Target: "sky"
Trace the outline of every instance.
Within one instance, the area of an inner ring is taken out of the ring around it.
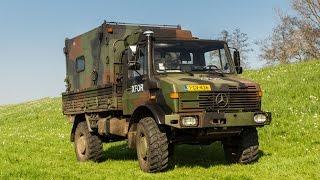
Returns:
[[[71,38],[99,26],[104,20],[121,22],[163,24],[180,24],[183,29],[191,30],[194,36],[206,39],[214,39],[225,29],[231,31],[236,28],[240,28],[242,32],[247,33],[251,42],[266,38],[271,32],[277,21],[274,9],[279,8],[285,11],[291,9],[288,0],[243,0],[239,1],[231,0],[150,0],[116,0],[112,1],[102,0],[79,1],[45,0],[30,0],[26,1],[10,0],[1,0],[0,6],[0,104],[12,104],[47,97],[59,97],[65,89],[65,58],[62,50],[64,46],[64,39],[67,37]],[[250,66],[256,68],[260,67],[264,64],[258,57],[257,47],[251,47],[256,50],[250,56]]]

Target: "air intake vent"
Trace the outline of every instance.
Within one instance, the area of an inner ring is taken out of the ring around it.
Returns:
[[[229,86],[229,90],[237,90],[238,89],[237,86]]]
[[[246,112],[259,111],[261,106],[261,100],[258,96],[256,91],[246,91],[239,90],[235,91],[223,91],[207,93],[200,93],[197,100],[188,100],[180,99],[180,111],[203,110],[213,112],[221,111],[222,112],[234,112],[239,111]],[[227,103],[222,105],[217,103],[217,96],[221,96],[222,93],[226,99],[223,100],[228,102]],[[192,104],[197,106],[195,107],[189,106]]]

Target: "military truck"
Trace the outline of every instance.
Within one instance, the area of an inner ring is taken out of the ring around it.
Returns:
[[[71,139],[74,144],[76,156],[79,161],[103,161],[103,143],[115,141],[127,140],[128,147],[136,150],[140,168],[146,172],[157,172],[165,170],[168,166],[169,159],[174,151],[174,146],[180,144],[207,145],[221,140],[227,161],[234,163],[250,163],[258,158],[259,142],[256,128],[271,124],[271,113],[262,111],[261,106],[262,90],[257,83],[237,77],[242,71],[239,51],[230,49],[225,41],[200,39],[193,36],[189,30],[184,30],[179,26],[119,23],[113,22],[104,22],[101,26],[71,39],[66,39],[64,51],[66,58],[66,92],[62,93],[63,112],[72,124]]]

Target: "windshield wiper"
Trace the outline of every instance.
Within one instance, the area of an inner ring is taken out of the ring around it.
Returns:
[[[194,69],[190,70],[193,71],[195,71],[204,72],[202,71],[207,72],[213,72],[222,76],[224,75],[224,72],[220,69],[217,67],[213,65],[208,65],[210,66],[195,66]]]
[[[219,75],[224,76],[224,74],[222,70],[220,69],[212,69],[208,71],[213,72]]]
[[[194,76],[194,74],[190,71],[186,71],[188,72],[184,72],[186,73],[190,75],[190,76]]]

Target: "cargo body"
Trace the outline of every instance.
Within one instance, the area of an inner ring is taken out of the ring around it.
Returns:
[[[173,151],[174,146],[178,144],[209,144],[216,141],[222,141],[227,159],[232,162],[248,163],[257,159],[258,145],[258,137],[255,129],[271,123],[271,113],[261,111],[261,104],[262,91],[257,83],[237,77],[242,71],[239,52],[234,50],[233,57],[226,42],[217,40],[203,40],[193,37],[191,32],[187,30],[182,30],[180,26],[113,23],[104,22],[101,26],[81,35],[71,39],[66,39],[64,51],[66,58],[66,92],[62,93],[63,112],[73,124],[71,135],[71,140],[75,142],[75,147],[78,160],[99,160],[102,149],[101,143],[126,139],[129,147],[137,149],[137,153],[141,170],[149,172],[157,172],[166,169],[169,156]],[[249,158],[245,153],[248,148],[253,152]],[[100,146],[93,147],[87,144],[93,141]],[[152,158],[158,158],[159,162],[151,162]]]

